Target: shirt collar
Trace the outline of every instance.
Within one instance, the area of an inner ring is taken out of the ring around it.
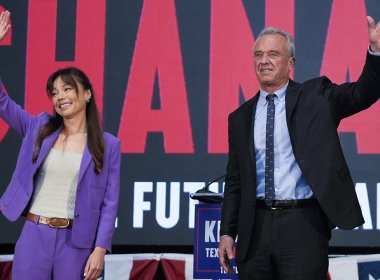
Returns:
[[[286,90],[289,83],[289,80],[285,85],[274,92],[273,94],[277,95],[276,96],[275,100],[283,101],[285,98]],[[267,95],[270,94],[262,89],[260,89],[260,99],[263,99],[264,103],[263,101],[264,105],[265,105],[267,101],[266,98]]]

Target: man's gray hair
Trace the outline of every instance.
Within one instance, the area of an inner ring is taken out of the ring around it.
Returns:
[[[289,53],[291,57],[295,57],[295,47],[294,42],[292,37],[288,32],[272,27],[266,27],[261,31],[256,40],[256,42],[262,37],[266,35],[280,35],[284,37],[288,42],[288,47]]]

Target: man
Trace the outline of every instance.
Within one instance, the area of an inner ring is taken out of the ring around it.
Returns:
[[[356,83],[334,84],[326,77],[317,78],[301,84],[289,79],[289,73],[293,70],[295,63],[295,53],[293,41],[288,33],[274,28],[263,29],[253,47],[255,71],[260,84],[260,92],[240,107],[229,116],[229,156],[225,186],[220,233],[219,255],[220,263],[226,271],[233,272],[229,262],[233,257],[234,239],[238,236],[236,260],[240,279],[326,279],[328,268],[328,244],[331,234],[331,228],[337,226],[343,229],[351,229],[364,223],[352,180],[340,145],[337,128],[341,120],[365,109],[377,101],[380,95],[380,56],[380,28],[371,17],[367,17],[369,34],[369,47],[365,66],[361,75]]]

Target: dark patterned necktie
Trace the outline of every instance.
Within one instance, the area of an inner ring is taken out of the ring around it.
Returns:
[[[267,110],[266,133],[266,142],[265,165],[265,202],[267,206],[271,206],[274,199],[275,199],[274,178],[274,123],[275,113],[274,94],[268,94],[266,98],[268,101]]]

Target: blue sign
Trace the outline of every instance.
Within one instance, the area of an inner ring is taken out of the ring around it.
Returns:
[[[366,262],[358,263],[359,279],[362,280],[376,280],[380,279],[380,261],[375,261],[371,262]]]
[[[238,279],[237,268],[235,260],[230,261],[236,274],[227,274],[219,264],[218,252],[220,223],[221,219],[221,204],[197,204],[195,207],[195,212],[196,214],[195,219],[194,242],[194,266],[193,273],[194,279]]]

